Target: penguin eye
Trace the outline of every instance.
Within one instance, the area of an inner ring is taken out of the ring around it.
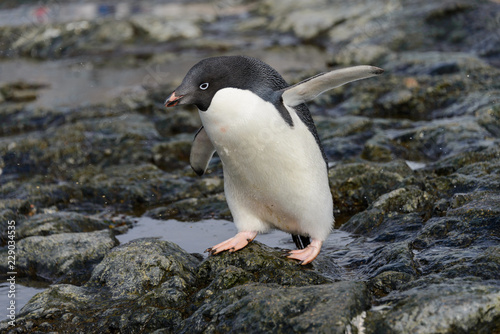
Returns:
[[[209,86],[209,83],[203,83],[198,87],[202,90],[206,90]]]

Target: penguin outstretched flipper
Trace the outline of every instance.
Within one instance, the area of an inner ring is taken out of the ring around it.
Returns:
[[[195,135],[190,154],[190,164],[193,170],[200,176],[204,174],[212,157],[215,152],[215,149],[210,140],[203,126],[202,126]]]
[[[382,74],[384,70],[380,68],[372,66],[363,65],[361,66],[355,66],[323,73],[317,75],[284,89],[282,95],[283,101],[287,106],[294,107],[311,100],[315,98],[326,91],[350,82]]]

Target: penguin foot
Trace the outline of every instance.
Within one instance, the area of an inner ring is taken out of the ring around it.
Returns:
[[[289,251],[286,256],[291,259],[299,260],[299,264],[304,265],[309,263],[313,261],[317,256],[320,252],[321,248],[323,242],[316,239],[312,239],[311,243],[307,247],[303,249]]]
[[[243,248],[257,236],[258,232],[239,232],[233,237],[212,247],[207,249],[208,250],[204,251],[210,253],[210,255],[214,255],[227,250],[230,252],[234,252]]]

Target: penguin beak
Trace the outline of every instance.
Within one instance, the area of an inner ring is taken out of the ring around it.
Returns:
[[[181,102],[180,101],[184,95],[181,95],[177,96],[175,92],[175,90],[167,99],[164,104],[167,107],[172,107],[177,105]]]

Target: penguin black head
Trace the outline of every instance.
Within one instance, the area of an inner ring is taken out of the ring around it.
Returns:
[[[218,90],[229,87],[250,90],[261,97],[265,97],[271,95],[276,91],[284,88],[288,86],[286,82],[277,71],[268,65],[257,59],[245,56],[220,56],[205,59],[199,62],[190,69],[181,83],[164,103],[166,107],[175,106],[181,104],[191,104],[195,105],[202,111],[206,111],[209,107],[213,97]]]

